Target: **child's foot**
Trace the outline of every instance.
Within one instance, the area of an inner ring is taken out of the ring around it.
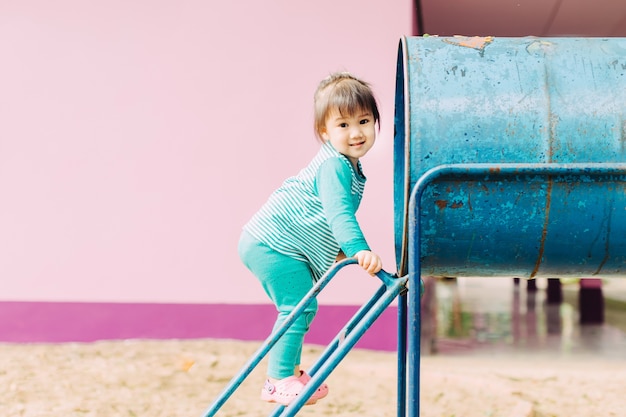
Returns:
[[[323,398],[327,396],[329,391],[328,385],[326,383],[322,383],[317,389],[315,393],[310,397],[315,399],[316,401]],[[307,373],[301,369],[299,379],[305,386],[311,379],[311,376]]]
[[[278,403],[286,406],[297,397],[299,393],[303,390],[304,385],[296,376],[292,376],[280,380],[274,383],[267,379],[261,392],[261,399],[268,402]],[[306,404],[313,404],[317,401],[310,397]]]

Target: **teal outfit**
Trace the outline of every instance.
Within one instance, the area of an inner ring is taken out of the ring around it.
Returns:
[[[331,267],[341,249],[349,258],[369,247],[354,215],[361,201],[366,179],[358,162],[356,170],[347,158],[338,152],[327,141],[310,163],[297,175],[286,180],[244,227],[239,244],[239,253],[243,262],[259,280],[265,291],[277,308],[278,312],[275,328],[279,326],[323,274]],[[290,328],[270,352],[268,375],[274,378],[281,379],[293,375],[294,367],[300,364],[301,351],[304,337],[317,311],[317,304],[315,299],[303,314]]]

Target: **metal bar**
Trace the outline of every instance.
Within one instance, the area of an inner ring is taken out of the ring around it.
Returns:
[[[450,164],[437,166],[427,171],[420,177],[412,188],[408,208],[408,232],[409,260],[408,287],[417,288],[421,280],[421,265],[420,261],[421,241],[420,224],[418,216],[421,206],[421,198],[426,187],[437,179],[446,178],[463,179],[461,178],[484,176],[490,177],[519,176],[588,176],[592,177],[601,176],[621,176],[626,175],[626,163],[621,163],[479,163],[475,164]],[[419,291],[408,291],[408,308],[410,312],[408,320],[408,399],[406,406],[409,417],[419,417],[420,361],[420,321],[421,311]]]
[[[365,315],[384,294],[387,288],[383,285],[378,290],[370,300],[359,309],[345,327],[345,332],[340,332],[334,339],[316,363],[312,365],[309,371],[309,376],[314,376],[323,362],[329,357],[340,344],[347,334],[351,332],[358,323],[362,320]]]
[[[399,295],[398,308],[398,336],[397,359],[397,374],[398,378],[397,385],[397,417],[405,417],[406,407],[406,395],[407,373],[407,369],[406,365],[407,361],[407,293]]]
[[[408,293],[408,304],[407,309],[409,313],[407,320],[407,359],[408,361],[407,382],[406,386],[408,390],[406,401],[401,405],[407,408],[408,413],[403,413],[402,416],[419,417],[420,368],[421,332],[421,298],[418,291],[410,291]],[[419,249],[419,242],[420,230],[417,221],[413,227],[409,227],[408,233],[409,239],[408,270],[409,288],[417,288],[421,279],[421,267]],[[416,221],[409,216],[409,226]]]
[[[330,343],[322,354],[318,359],[311,367],[308,372],[311,377],[315,376],[322,364],[324,364],[332,355],[340,345],[347,334],[352,331],[356,324],[361,321],[366,314],[374,305],[386,292],[386,286],[382,285],[366,304],[361,307],[344,327],[344,330],[340,331]],[[277,417],[281,415],[282,411],[285,407],[279,404],[268,417]]]
[[[213,417],[258,364],[266,356],[269,351],[294,322],[296,319],[337,273],[340,269],[348,265],[357,263],[356,258],[347,258],[335,264],[314,286],[294,309],[290,315],[286,318],[284,323],[271,334],[229,383],[220,394],[217,398],[204,413],[202,417]]]
[[[281,417],[293,417],[302,407],[319,386],[336,367],[369,328],[372,324],[405,287],[407,282],[407,278],[393,278],[383,271],[381,271],[376,275],[384,281],[389,282],[387,289],[383,295],[354,327],[353,331],[346,335],[346,337],[339,348],[321,365],[317,373],[312,378],[298,397],[288,406],[284,408]]]

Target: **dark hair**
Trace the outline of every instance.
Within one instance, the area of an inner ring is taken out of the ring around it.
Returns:
[[[359,79],[347,72],[338,72],[330,75],[320,82],[314,96],[314,129],[317,136],[321,141],[321,135],[328,117],[333,110],[337,110],[342,115],[346,115],[350,116],[364,110],[372,113],[375,123],[379,123],[380,116],[376,99],[369,84]]]

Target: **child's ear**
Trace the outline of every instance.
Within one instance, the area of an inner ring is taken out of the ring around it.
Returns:
[[[327,130],[322,130],[320,133],[321,137],[326,141],[329,141],[330,138],[327,132],[325,131]]]

